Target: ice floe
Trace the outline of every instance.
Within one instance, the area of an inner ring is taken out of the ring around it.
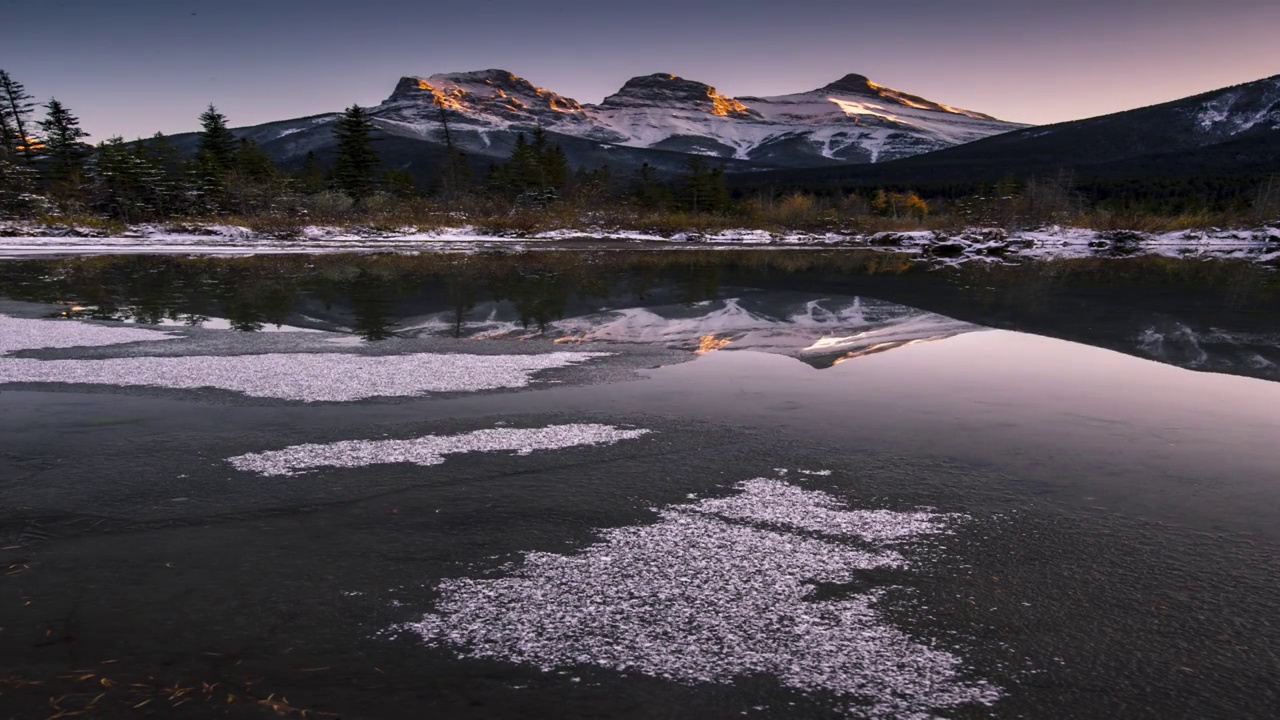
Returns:
[[[985,681],[966,678],[960,657],[910,635],[891,624],[876,607],[884,590],[849,588],[862,570],[894,568],[910,572],[904,541],[945,533],[957,517],[935,513],[902,513],[841,509],[834,497],[771,478],[740,483],[737,496],[669,506],[658,511],[658,522],[601,531],[599,541],[576,554],[529,553],[511,575],[494,579],[455,578],[441,581],[435,611],[407,627],[432,646],[449,647],[464,656],[529,664],[546,671],[592,665],[621,672],[640,673],[687,684],[727,684],[748,676],[769,675],[793,690],[827,694],[853,717],[930,718],[939,710],[965,705],[990,705],[1000,698],[1001,689]],[[835,599],[813,598],[814,583],[846,584]]]
[[[0,314],[0,355],[26,350],[80,347],[93,347],[174,339],[182,336],[158,331],[108,326],[71,320],[37,319],[21,318]]]
[[[228,462],[237,469],[267,476],[287,476],[322,467],[352,468],[381,464],[407,463],[425,466],[442,464],[449,455],[472,453],[510,451],[524,456],[535,451],[588,446],[611,445],[623,440],[636,439],[650,433],[645,429],[630,429],[600,424],[563,424],[536,428],[494,428],[452,435],[431,435],[405,440],[358,440],[319,444],[302,444],[274,451],[247,454],[229,458]]]
[[[0,383],[69,383],[120,386],[138,386],[193,390],[207,388],[227,390],[252,397],[311,402],[344,402],[379,397],[406,397],[425,393],[462,392],[526,387],[537,372],[577,365],[610,353],[555,352],[542,354],[492,355],[422,353],[382,356],[342,353],[300,353],[218,356],[135,357],[91,360],[72,359],[42,360],[0,357]]]

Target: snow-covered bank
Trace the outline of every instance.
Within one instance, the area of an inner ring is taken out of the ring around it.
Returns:
[[[0,258],[54,255],[155,254],[228,255],[355,252],[460,252],[550,249],[567,247],[632,248],[643,245],[712,249],[737,248],[861,248],[916,255],[944,264],[973,261],[1012,262],[1028,259],[1055,259],[1154,255],[1190,259],[1238,259],[1264,263],[1280,263],[1280,225],[1243,229],[1186,230],[1160,233],[1097,230],[1057,226],[1023,231],[977,228],[954,232],[935,231],[883,232],[873,234],[776,232],[742,229],[705,233],[684,232],[667,234],[597,228],[552,230],[530,234],[491,234],[470,226],[424,230],[408,227],[392,231],[365,228],[305,227],[297,238],[281,239],[240,226],[224,225],[169,227],[145,224],[111,236],[91,228],[42,226],[0,223]]]

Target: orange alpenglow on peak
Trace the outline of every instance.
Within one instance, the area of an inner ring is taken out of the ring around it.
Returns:
[[[713,87],[707,87],[707,95],[713,102],[712,113],[718,116],[727,116],[731,114],[737,115],[749,112],[748,108],[736,99],[719,94]]]

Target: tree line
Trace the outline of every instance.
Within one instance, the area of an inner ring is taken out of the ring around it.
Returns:
[[[229,129],[227,117],[211,104],[200,116],[195,152],[183,152],[163,133],[129,142],[117,135],[91,146],[78,117],[55,97],[39,105],[25,87],[6,71],[0,69],[0,212],[9,215],[91,212],[126,221],[233,213],[242,214],[273,210],[291,197],[334,191],[356,202],[382,191],[405,194],[415,183],[401,171],[383,170],[373,143],[373,125],[366,111],[357,105],[348,108],[334,125],[336,150],[331,167],[321,167],[314,154],[309,154],[299,173],[285,173],[250,137],[238,137]]]

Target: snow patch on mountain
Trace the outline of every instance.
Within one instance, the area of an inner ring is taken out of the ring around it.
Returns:
[[[729,98],[707,84],[663,73],[634,78],[598,105],[583,104],[538,86],[505,70],[495,70],[402,78],[391,96],[372,113],[380,123],[426,138],[439,138],[445,122],[458,131],[522,130],[540,127],[553,132],[628,147],[662,149],[780,165],[821,164],[825,162],[880,162],[935,150],[1023,127],[979,113],[948,106],[876,84],[856,74],[814,91],[774,97]]]
[[[1205,102],[1198,108],[1195,115],[1200,130],[1221,137],[1233,136],[1260,126],[1272,129],[1280,129],[1280,76],[1275,76],[1270,82],[1254,83],[1228,90]]]

